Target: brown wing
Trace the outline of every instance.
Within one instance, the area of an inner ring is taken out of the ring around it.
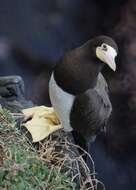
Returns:
[[[70,118],[71,116],[71,125],[74,130],[80,133],[87,138],[88,138],[99,133],[101,129],[105,126],[107,122],[112,110],[112,106],[109,99],[108,94],[106,90],[107,83],[103,82],[105,81],[98,81],[99,83],[99,85],[97,84],[95,89],[90,89],[84,93],[77,96],[75,100],[72,108]],[[101,80],[101,76],[100,79]]]

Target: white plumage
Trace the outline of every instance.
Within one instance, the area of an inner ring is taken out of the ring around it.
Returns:
[[[75,98],[76,97],[62,90],[56,83],[54,79],[54,75],[52,74],[49,84],[49,92],[51,103],[53,107],[61,122],[62,126],[63,126],[65,131],[69,132],[73,130],[72,129],[70,123],[70,115],[71,109]]]

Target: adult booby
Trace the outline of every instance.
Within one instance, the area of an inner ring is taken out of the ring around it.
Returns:
[[[117,56],[118,49],[116,44],[112,38],[105,36],[99,36],[88,41],[81,46],[72,50],[62,57],[56,65],[52,74],[49,84],[49,91],[51,102],[63,126],[65,131],[70,131],[74,130],[79,133],[88,140],[94,137],[98,133],[105,127],[112,110],[112,106],[109,99],[107,83],[101,73],[101,71],[104,65],[108,65],[114,72],[116,69],[115,57]]]

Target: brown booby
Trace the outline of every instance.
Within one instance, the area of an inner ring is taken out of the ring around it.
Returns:
[[[64,130],[69,132],[73,130],[79,133],[87,140],[93,139],[102,129],[106,127],[107,122],[112,110],[112,106],[109,98],[108,91],[108,87],[106,82],[101,72],[104,65],[109,66],[114,72],[116,69],[115,57],[117,56],[118,50],[117,45],[113,39],[107,36],[98,36],[93,39],[88,41],[83,45],[72,50],[64,55],[58,62],[55,67],[50,80],[49,85],[49,91],[51,102],[64,128]]]

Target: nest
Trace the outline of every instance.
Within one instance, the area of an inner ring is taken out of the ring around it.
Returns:
[[[33,145],[36,150],[39,159],[45,162],[45,163],[51,171],[55,168],[58,172],[58,173],[62,173],[66,176],[71,180],[71,183],[76,183],[76,189],[79,190],[96,190],[98,189],[98,185],[101,186],[101,189],[105,189],[104,184],[96,178],[96,176],[95,165],[91,156],[91,155],[82,148],[74,143],[74,141],[73,137],[71,133],[64,132],[64,130],[60,129],[53,133],[48,136],[48,137],[41,141],[36,143],[32,143],[32,138],[29,132],[25,128],[21,129],[21,130]],[[90,165],[92,166],[91,171],[88,167],[84,159],[86,157],[87,157],[91,164]]]

